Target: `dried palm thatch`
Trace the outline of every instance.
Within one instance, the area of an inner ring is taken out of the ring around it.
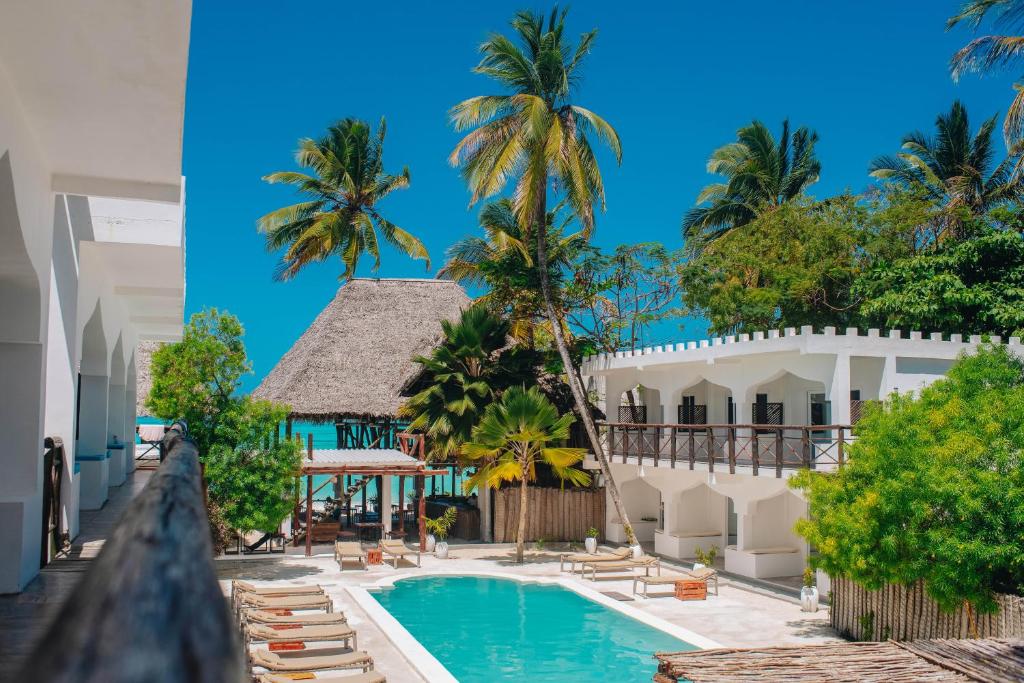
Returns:
[[[357,279],[349,281],[339,289],[337,295],[256,389],[254,396],[290,405],[292,418],[323,422],[359,417],[374,418],[394,417],[403,401],[404,390],[419,376],[420,366],[412,361],[415,356],[428,354],[441,339],[441,321],[457,319],[470,300],[462,288],[452,281],[412,279]]]
[[[137,415],[147,415],[148,413],[145,403],[152,385],[151,368],[151,356],[165,343],[158,341],[143,341],[138,343],[135,353],[136,373],[136,391]]]
[[[727,648],[675,653],[656,653],[660,665],[654,681],[664,683],[687,680],[697,683],[785,680],[798,682],[807,681],[901,683],[963,681],[990,681],[999,683],[1020,680],[1024,669],[1024,641],[983,639],[979,640],[929,640],[900,643],[894,642],[847,642],[831,644],[753,648]]]

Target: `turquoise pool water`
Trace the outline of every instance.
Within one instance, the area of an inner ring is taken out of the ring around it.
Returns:
[[[513,681],[529,681],[533,683],[583,681],[650,682],[657,668],[653,652],[691,650],[696,647],[561,587],[482,577],[426,577],[397,581],[393,589],[371,594],[429,651],[462,683]]]

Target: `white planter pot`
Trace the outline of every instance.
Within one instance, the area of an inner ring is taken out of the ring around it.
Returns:
[[[801,608],[803,612],[809,612],[813,613],[817,611],[819,598],[818,589],[815,587],[806,587],[806,586],[801,589]]]
[[[433,534],[427,534],[425,541],[425,551],[429,553],[430,552],[434,552],[435,549],[436,539]]]
[[[436,558],[441,559],[447,559],[448,557],[449,545],[444,541],[436,542],[436,546],[434,552]]]
[[[638,545],[631,546],[632,556],[635,560],[640,558],[645,554],[640,544],[636,544]]]
[[[590,554],[595,554],[597,550],[597,538],[593,537],[586,537],[585,540],[585,544],[586,552]]]
[[[696,562],[694,562],[692,570],[695,571],[701,569],[706,568],[706,565],[702,563]]]

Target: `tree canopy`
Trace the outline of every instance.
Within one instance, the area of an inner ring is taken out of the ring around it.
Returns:
[[[993,593],[1024,594],[1024,363],[1001,346],[982,347],[976,355],[962,357],[950,370],[947,377],[913,395],[893,395],[881,406],[867,412],[858,423],[846,466],[834,473],[803,471],[792,479],[792,485],[803,490],[809,503],[809,517],[798,522],[797,531],[819,551],[811,562],[831,575],[848,577],[869,588],[923,581],[926,591],[943,609],[952,610],[966,602],[982,612],[994,610]]]

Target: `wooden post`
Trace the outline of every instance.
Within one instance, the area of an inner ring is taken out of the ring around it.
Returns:
[[[671,468],[676,468],[677,448],[677,442],[678,428],[674,427],[670,427],[670,435],[671,441],[670,454]]]
[[[362,489],[362,513],[360,521],[364,522],[366,521],[367,507],[367,493],[368,483],[364,483]],[[361,478],[365,480],[369,475],[364,474]]]
[[[783,453],[784,443],[783,432],[781,428],[776,429],[775,449],[776,471],[777,478],[781,478],[783,466]]]
[[[734,428],[728,426],[727,431],[728,453],[730,474],[735,474],[736,458],[735,448],[736,432]]]
[[[425,519],[426,515],[425,498],[425,475],[421,475],[416,478],[416,484],[418,492],[418,524],[419,546],[421,552],[425,551]]]
[[[804,467],[809,468],[811,463],[810,452],[810,430],[806,427],[801,430],[802,452],[802,463]]]
[[[292,534],[293,547],[297,547],[299,542],[300,520],[300,510],[301,474],[295,478],[295,505],[293,513]],[[286,423],[286,438],[291,441],[291,423],[290,420]],[[299,445],[301,448],[301,438]]]
[[[290,415],[286,420],[285,434],[285,438],[289,440],[292,438],[292,419]]]
[[[404,475],[398,474],[398,489],[399,493],[398,510],[398,530],[400,537],[404,539],[404,503],[405,491],[404,487],[405,483]]]
[[[695,436],[693,428],[688,428],[688,451],[689,469],[694,471],[695,463]]]
[[[452,490],[451,495],[454,497],[456,494],[456,465],[452,464]]]
[[[837,453],[838,465],[841,467],[844,463],[844,428],[839,426],[837,434]]]
[[[351,519],[352,497],[347,493],[352,484],[352,475],[345,475],[345,484],[344,488],[346,497],[346,512],[347,526],[351,527],[352,522]]]
[[[311,474],[307,476],[306,515],[306,549],[305,553],[308,558],[312,553],[312,524],[313,484],[313,477]],[[313,440],[312,433],[307,433],[307,457],[311,463],[313,459]],[[301,443],[301,436],[297,435],[300,441]]]
[[[759,437],[756,429],[751,429],[751,445],[752,471],[754,476],[758,476],[759,472]]]
[[[714,472],[714,452],[713,427],[706,427],[706,448],[709,465],[709,472]]]

